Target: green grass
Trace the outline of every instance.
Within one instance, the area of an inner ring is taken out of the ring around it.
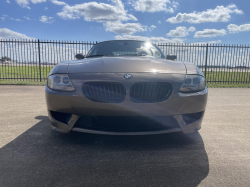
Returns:
[[[40,75],[39,66],[27,66],[29,65],[23,66],[9,66],[5,65],[7,66],[0,66],[0,78],[4,77],[5,78],[11,78],[13,79],[5,80],[0,80],[0,84],[11,85],[46,85],[46,79],[49,73],[53,67],[49,66],[41,67],[41,74],[42,82],[40,82]]]
[[[0,80],[0,85],[46,85],[47,82],[45,81],[41,82],[31,81],[16,81],[12,80],[14,81],[8,80]]]
[[[32,81],[39,81],[40,77],[40,75],[39,66],[27,66],[29,65],[23,66],[14,66],[2,65],[4,66],[0,66],[0,79],[3,78],[10,78],[14,79],[19,78],[25,79],[22,81],[27,81],[31,80],[27,78],[37,79]],[[41,70],[41,78],[46,78],[53,67],[51,66],[43,67],[42,65]]]
[[[234,83],[230,84],[225,84],[211,83],[207,83],[207,87],[210,88],[250,88],[250,83],[248,84],[232,84]]]
[[[207,72],[206,75],[206,79],[208,82],[213,81],[222,81],[229,82],[229,84],[233,83],[234,84],[238,82],[250,83],[250,72],[236,72],[238,71],[233,72],[215,71],[213,72]],[[204,74],[205,76],[205,72],[203,72]]]
[[[13,79],[5,80],[0,80],[0,84],[8,84],[29,85],[45,85],[46,83],[46,79],[50,71],[53,67],[49,66],[42,66],[41,69],[41,75],[43,82],[40,82],[40,77],[39,66],[32,66],[28,65],[24,66],[14,66],[2,65],[4,66],[0,66],[0,79],[4,77],[5,78],[11,78]],[[250,72],[231,72],[216,71],[212,72],[207,72],[206,76],[207,76],[206,80],[209,81],[225,81],[228,83],[207,83],[208,87],[228,87],[226,88],[235,87],[233,88],[239,87],[250,88]],[[242,82],[240,81],[244,81],[245,84],[239,84],[236,82]],[[22,78],[21,80],[17,80],[16,78]]]

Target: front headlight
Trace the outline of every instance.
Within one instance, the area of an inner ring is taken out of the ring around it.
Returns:
[[[75,91],[75,89],[72,84],[67,74],[53,74],[55,75],[50,75],[48,78],[48,87],[53,90],[64,91]]]
[[[203,91],[201,90],[205,89],[206,84],[205,82],[205,78],[203,76],[197,75],[186,75],[186,78],[182,86],[179,91],[180,92],[194,92]]]

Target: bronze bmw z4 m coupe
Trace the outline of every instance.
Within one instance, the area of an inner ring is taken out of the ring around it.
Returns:
[[[208,93],[204,76],[201,70],[192,63],[175,61],[166,59],[161,50],[155,45],[151,43],[141,41],[121,40],[109,41],[99,43],[93,46],[86,56],[80,55],[76,55],[78,60],[67,61],[63,61],[57,64],[51,71],[49,75],[45,92],[48,114],[53,129],[58,131],[67,133],[73,131],[89,133],[117,135],[141,135],[166,133],[182,131],[184,133],[191,133],[196,132],[200,129],[205,111],[207,101]]]

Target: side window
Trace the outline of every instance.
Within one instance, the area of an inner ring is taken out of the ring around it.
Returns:
[[[97,49],[95,49],[92,53],[92,55],[97,55],[99,50]]]

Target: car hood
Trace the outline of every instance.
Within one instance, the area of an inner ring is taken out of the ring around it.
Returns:
[[[160,59],[152,57],[94,57],[90,58],[86,58],[82,60],[75,60],[70,62],[68,68],[68,73],[122,73],[143,72],[166,73],[173,73],[186,74],[186,69],[185,65],[181,62],[176,61],[172,61],[164,59]]]

